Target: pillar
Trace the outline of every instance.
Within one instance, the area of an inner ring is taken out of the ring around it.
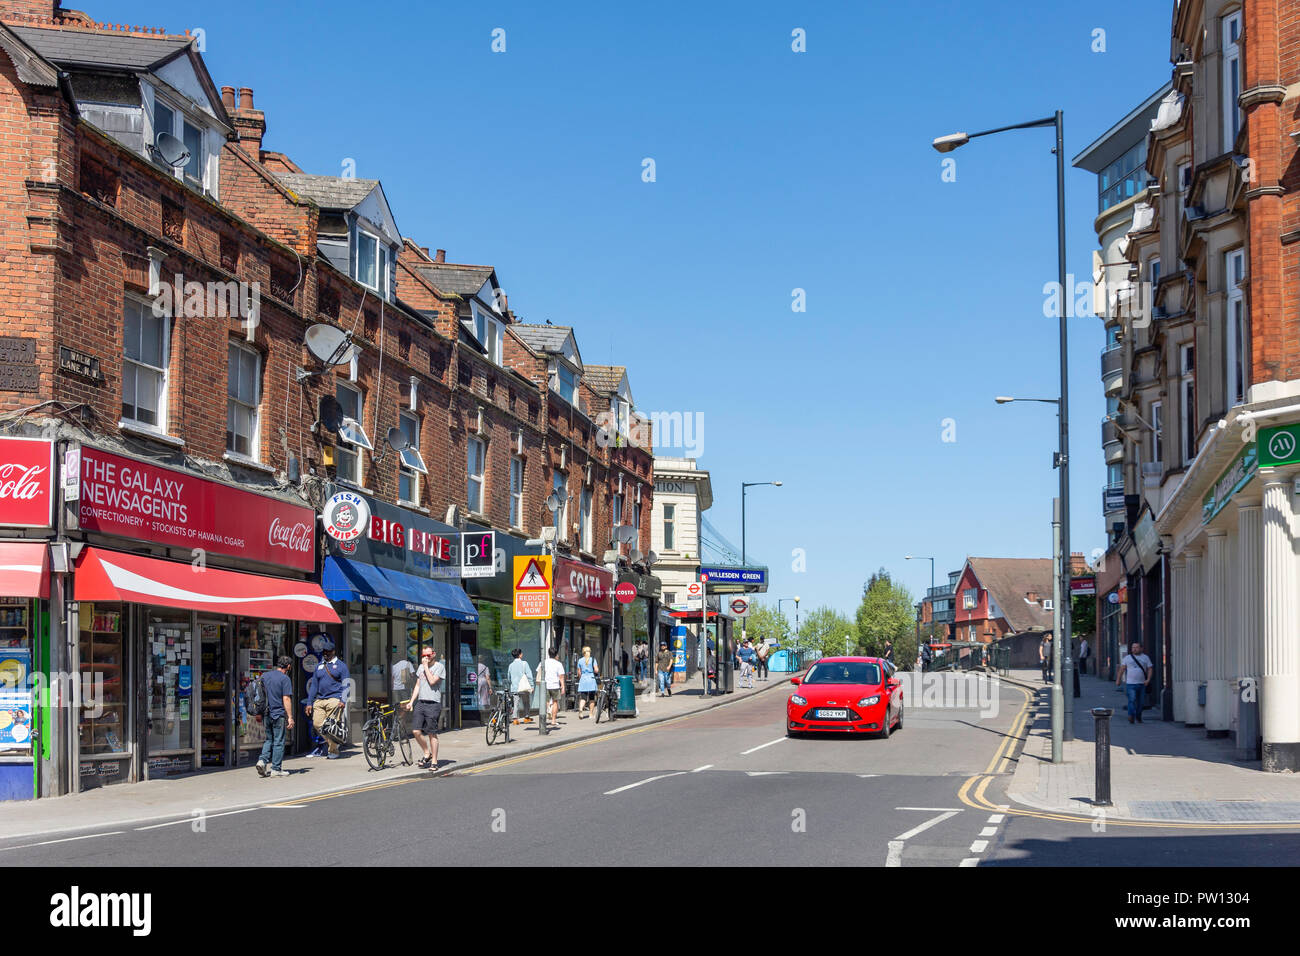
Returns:
[[[1185,606],[1187,610],[1185,690],[1184,721],[1186,727],[1203,727],[1205,722],[1204,707],[1199,700],[1199,688],[1205,677],[1202,638],[1204,607],[1203,576],[1202,572],[1203,558],[1199,550],[1188,550],[1187,557],[1185,592]]]
[[[1205,609],[1203,641],[1206,687],[1205,730],[1208,737],[1228,737],[1230,694],[1228,684],[1228,616],[1230,573],[1229,564],[1229,544],[1227,532],[1221,529],[1210,529],[1207,534],[1208,539],[1205,572]]]
[[[1186,559],[1180,556],[1171,562],[1171,604],[1169,625],[1171,638],[1171,654],[1173,709],[1173,720],[1181,722],[1186,719],[1186,698],[1187,672],[1186,648],[1188,629],[1186,600]]]
[[[1237,618],[1237,697],[1239,712],[1236,740],[1237,758],[1247,760],[1257,759],[1257,742],[1259,727],[1259,695],[1263,634],[1263,600],[1262,577],[1263,541],[1261,501],[1248,499],[1238,505],[1238,528],[1237,557],[1239,581],[1236,606]]]
[[[1291,524],[1293,519],[1292,479],[1268,469],[1260,471],[1264,486],[1262,514],[1263,540],[1263,671],[1260,694],[1264,770],[1275,772],[1300,770],[1300,701],[1298,695],[1297,645],[1300,641],[1300,597],[1297,593],[1297,572]]]

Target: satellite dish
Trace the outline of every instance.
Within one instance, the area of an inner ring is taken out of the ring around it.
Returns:
[[[322,396],[319,405],[318,421],[328,431],[337,433],[341,424],[343,416],[341,406],[334,396]]]
[[[323,324],[313,324],[305,333],[305,345],[314,357],[326,366],[337,366],[349,362],[359,350],[352,342],[351,333]]]
[[[410,443],[402,429],[395,426],[387,430],[385,441],[392,450],[399,453],[409,447]]]
[[[658,560],[658,553],[652,550],[645,555],[645,560],[648,565],[654,565]]]
[[[548,495],[545,501],[546,507],[553,513],[557,512],[561,506],[560,498],[554,493]]]
[[[160,131],[156,136],[153,148],[154,155],[165,164],[175,168],[179,168],[187,165],[191,157],[191,153],[182,140],[170,133]]]
[[[617,527],[615,534],[616,540],[625,543],[630,543],[636,540],[637,534],[636,528],[631,525],[624,524]]]
[[[640,551],[633,548],[630,555],[630,560],[634,563],[640,562],[643,556]]]

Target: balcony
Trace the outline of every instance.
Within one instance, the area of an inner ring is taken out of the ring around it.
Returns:
[[[1107,485],[1103,487],[1103,513],[1121,512],[1125,511],[1125,491],[1123,483]]]
[[[1108,396],[1115,395],[1122,389],[1124,381],[1123,348],[1119,345],[1112,345],[1103,350],[1101,354],[1101,374],[1104,394]]]
[[[955,591],[955,585],[939,585],[927,589],[927,598],[934,599],[945,598],[949,598],[953,596]]]
[[[1119,417],[1115,415],[1109,415],[1102,420],[1101,431],[1105,460],[1107,464],[1112,464],[1122,460],[1124,452],[1123,437],[1119,428]]]

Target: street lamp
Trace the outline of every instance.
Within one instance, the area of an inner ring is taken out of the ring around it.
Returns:
[[[932,144],[937,151],[946,153],[966,144],[973,138],[1018,129],[1053,127],[1055,136],[1058,279],[1060,392],[1058,408],[1059,446],[1055,462],[1059,470],[1059,496],[1061,517],[1058,577],[1061,597],[1060,628],[1056,633],[1054,657],[1062,644],[1067,643],[1071,632],[1069,600],[1070,590],[1069,487],[1068,384],[1067,296],[1064,176],[1063,111],[1057,110],[1051,117],[987,130],[972,134],[956,133],[936,138]],[[1060,681],[1062,674],[1059,666],[1056,671],[1057,681],[1053,686],[1052,731],[1052,761],[1057,764],[1063,761],[1064,703]],[[1069,667],[1068,652],[1065,666]]]
[[[745,497],[748,487],[768,485],[780,487],[783,483],[780,481],[772,481],[768,482],[742,482],[742,566],[746,565],[746,542],[745,519]]]
[[[558,512],[566,502],[553,492],[545,500],[545,505],[552,515],[551,527],[543,529],[539,538],[529,539],[524,543],[528,546],[541,546],[545,554],[554,556],[555,544],[558,537]],[[549,655],[552,623],[549,618],[541,622],[541,649],[539,669],[543,679]],[[543,689],[539,696],[539,734],[545,737],[549,734],[546,710],[546,695]],[[544,688],[543,681],[538,681],[538,688]]]

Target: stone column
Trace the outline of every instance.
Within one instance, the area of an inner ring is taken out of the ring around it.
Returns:
[[[1300,713],[1298,651],[1300,640],[1300,597],[1297,593],[1297,571],[1292,530],[1293,512],[1291,478],[1268,469],[1260,471],[1264,486],[1262,515],[1263,537],[1263,672],[1260,694],[1263,747],[1263,769],[1274,772],[1300,770]]]
[[[1203,727],[1205,720],[1205,708],[1199,701],[1199,687],[1205,679],[1205,672],[1202,640],[1204,612],[1203,576],[1202,572],[1203,560],[1201,551],[1188,549],[1185,591],[1187,613],[1185,691],[1184,721],[1186,727]]]
[[[1226,531],[1219,529],[1209,529],[1207,545],[1203,642],[1206,686],[1206,703],[1204,719],[1206,735],[1210,737],[1227,737],[1229,725],[1229,699],[1227,657],[1228,592],[1229,582],[1228,552],[1229,544]]]
[[[1237,616],[1237,692],[1239,715],[1237,731],[1237,755],[1239,759],[1256,760],[1259,725],[1259,684],[1261,673],[1263,630],[1263,600],[1262,577],[1263,539],[1261,501],[1247,498],[1238,505],[1238,526],[1237,559],[1239,580],[1236,606]]]
[[[1186,559],[1181,556],[1171,561],[1171,613],[1169,623],[1171,639],[1172,694],[1173,698],[1174,720],[1181,722],[1185,720],[1187,672],[1187,638],[1188,634],[1186,580]]]

